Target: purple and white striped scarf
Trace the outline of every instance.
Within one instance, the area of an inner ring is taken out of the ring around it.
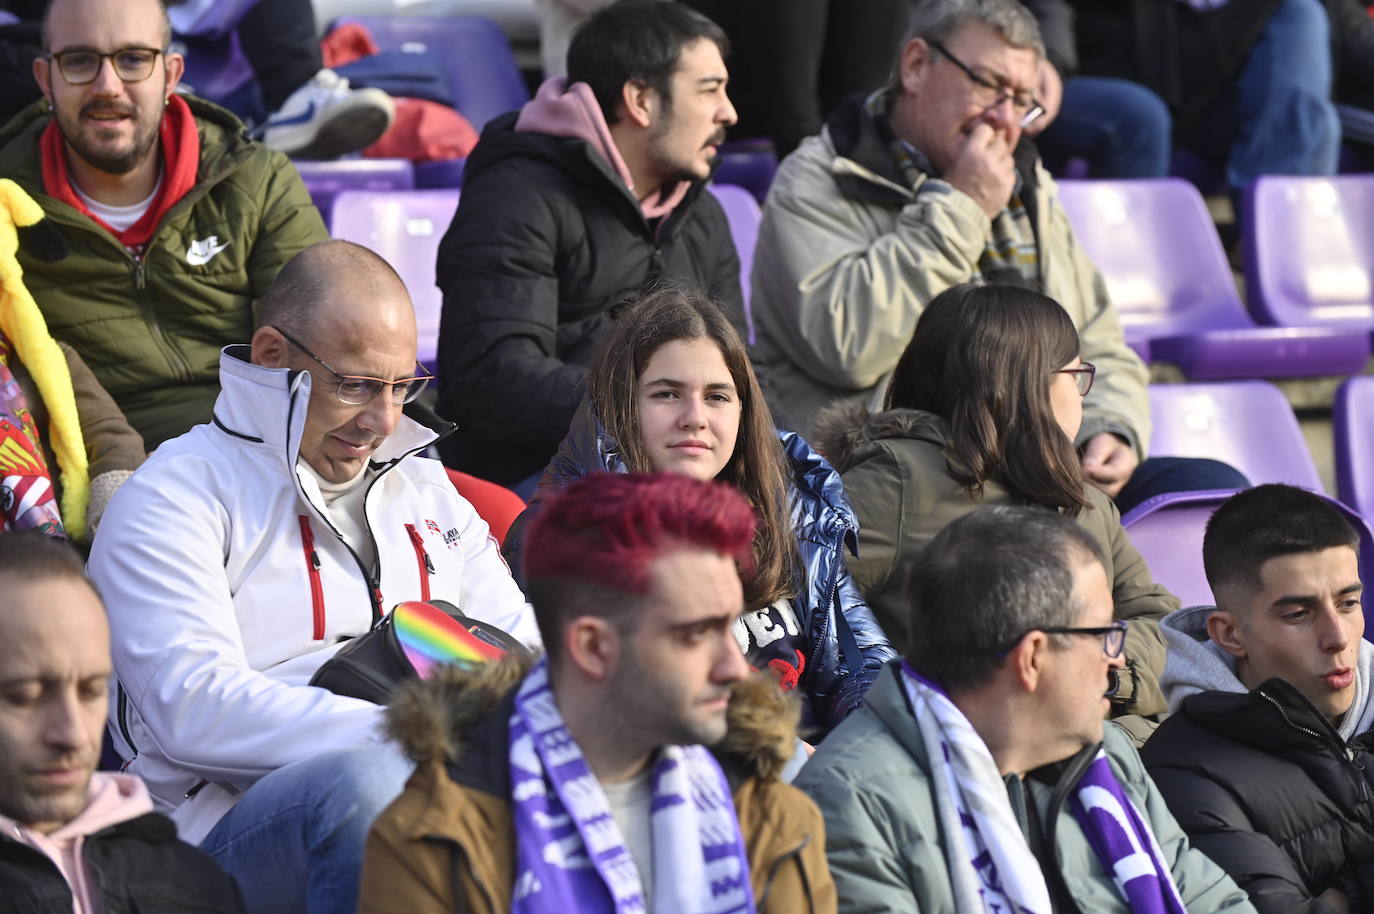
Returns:
[[[1186,909],[1152,831],[1135,805],[1122,789],[1111,768],[1105,752],[1100,749],[1095,758],[1079,781],[1069,806],[1101,863],[1107,868],[1134,914],[1186,914]]]
[[[516,877],[512,914],[633,914],[647,910],[639,872],[615,821],[605,795],[564,722],[549,684],[547,660],[541,658],[519,687],[511,720],[509,752],[516,845]],[[702,746],[670,746],[660,749],[651,776],[651,826],[654,872],[653,910],[662,914],[755,914],[746,853],[728,783],[716,759]]]
[[[1015,912],[1019,914],[1050,914],[1051,904],[1043,874],[1012,810],[1003,779],[984,741],[964,715],[938,685],[920,675],[903,660],[901,677],[929,756],[937,811],[947,842],[947,862],[956,911]],[[1069,805],[1100,862],[1109,871],[1133,914],[1187,914],[1151,829],[1117,781],[1104,752],[1100,750],[1075,789]]]

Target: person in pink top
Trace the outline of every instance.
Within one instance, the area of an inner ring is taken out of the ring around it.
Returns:
[[[179,840],[172,821],[156,813],[144,783],[133,775],[96,771],[106,719],[111,668],[109,628],[101,601],[85,577],[81,560],[67,544],[31,531],[0,536],[0,591],[5,597],[0,615],[0,909],[45,914],[196,911],[208,914],[242,914],[238,885],[203,852]]]
[[[654,289],[660,280],[698,285],[742,326],[744,314],[739,261],[722,206],[704,186],[715,169],[718,150],[737,115],[727,93],[728,39],[718,26],[683,3],[619,0],[592,15],[577,31],[567,51],[567,76],[548,79],[522,109],[490,120],[466,163],[460,202],[436,255],[436,283],[442,292],[436,412],[459,426],[437,446],[447,466],[528,493],[564,438],[585,391],[588,366],[611,325],[614,307]]]

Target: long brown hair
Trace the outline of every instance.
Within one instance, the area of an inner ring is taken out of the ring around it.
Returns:
[[[752,547],[752,569],[745,572],[744,591],[746,607],[756,610],[795,593],[794,575],[799,563],[790,515],[784,453],[740,335],[718,304],[700,291],[688,286],[663,286],[622,309],[589,368],[588,391],[593,412],[619,447],[622,458],[630,472],[652,472],[654,468],[642,440],[637,394],[639,378],[653,354],[667,342],[708,339],[718,346],[741,400],[740,423],[734,451],[717,478],[739,489],[755,509],[760,522]]]
[[[1018,500],[1059,509],[1072,516],[1088,505],[1082,472],[1073,444],[1054,418],[1049,391],[1055,373],[1079,355],[1079,337],[1070,318],[1057,302],[1035,291],[1014,286],[965,284],[946,290],[934,298],[921,315],[913,337],[894,370],[886,399],[886,407],[924,410],[943,417],[951,428],[950,450],[967,473],[966,486],[976,498],[989,478],[998,478]]]

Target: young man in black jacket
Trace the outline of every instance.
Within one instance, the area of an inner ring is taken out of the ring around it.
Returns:
[[[517,483],[542,470],[556,450],[584,393],[586,368],[612,320],[611,310],[661,279],[693,281],[737,315],[742,315],[739,264],[723,209],[704,187],[735,111],[726,93],[726,36],[714,23],[684,5],[654,0],[623,0],[596,13],[578,30],[568,50],[568,77],[548,79],[524,109],[491,120],[467,163],[460,205],[438,251],[437,280],[444,299],[440,331],[438,411],[460,427],[441,447],[446,464],[504,485]]]
[[[1374,901],[1374,706],[1369,695],[1374,648],[1365,640],[1356,532],[1335,507],[1319,495],[1289,486],[1265,485],[1234,495],[1210,520],[1204,541],[1204,565],[1218,606],[1180,610],[1161,622],[1170,649],[1162,686],[1173,713],[1147,742],[1141,756],[1173,812],[1196,845],[1234,876],[1261,913],[1366,911]]]
[[[111,667],[108,624],[99,597],[84,576],[81,560],[66,544],[31,531],[0,536],[0,592],[6,596],[0,618],[0,909],[38,914],[192,910],[206,914],[242,914],[237,885],[207,855],[179,840],[173,823],[156,813],[143,781],[132,775],[96,771],[107,712]]]

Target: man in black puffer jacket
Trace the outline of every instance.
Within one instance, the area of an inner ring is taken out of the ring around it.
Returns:
[[[1322,497],[1290,486],[1268,485],[1244,491],[1221,507],[1209,523],[1203,549],[1207,575],[1218,605],[1179,610],[1161,622],[1170,651],[1161,685],[1173,712],[1141,750],[1148,770],[1193,843],[1236,878],[1261,913],[1371,911],[1374,902],[1374,703],[1369,696],[1374,647],[1365,640],[1357,550],[1360,538],[1340,513]]]
[[[661,279],[696,282],[734,314],[743,315],[738,259],[723,210],[703,186],[735,112],[726,94],[725,35],[715,24],[686,6],[649,0],[622,0],[591,17],[577,33],[568,52],[568,79],[549,79],[527,106],[490,122],[468,161],[459,208],[438,250],[437,281],[444,295],[439,347],[439,411],[460,427],[441,447],[447,465],[506,485],[541,472],[559,444],[584,393],[586,367],[612,319],[610,310]]]

